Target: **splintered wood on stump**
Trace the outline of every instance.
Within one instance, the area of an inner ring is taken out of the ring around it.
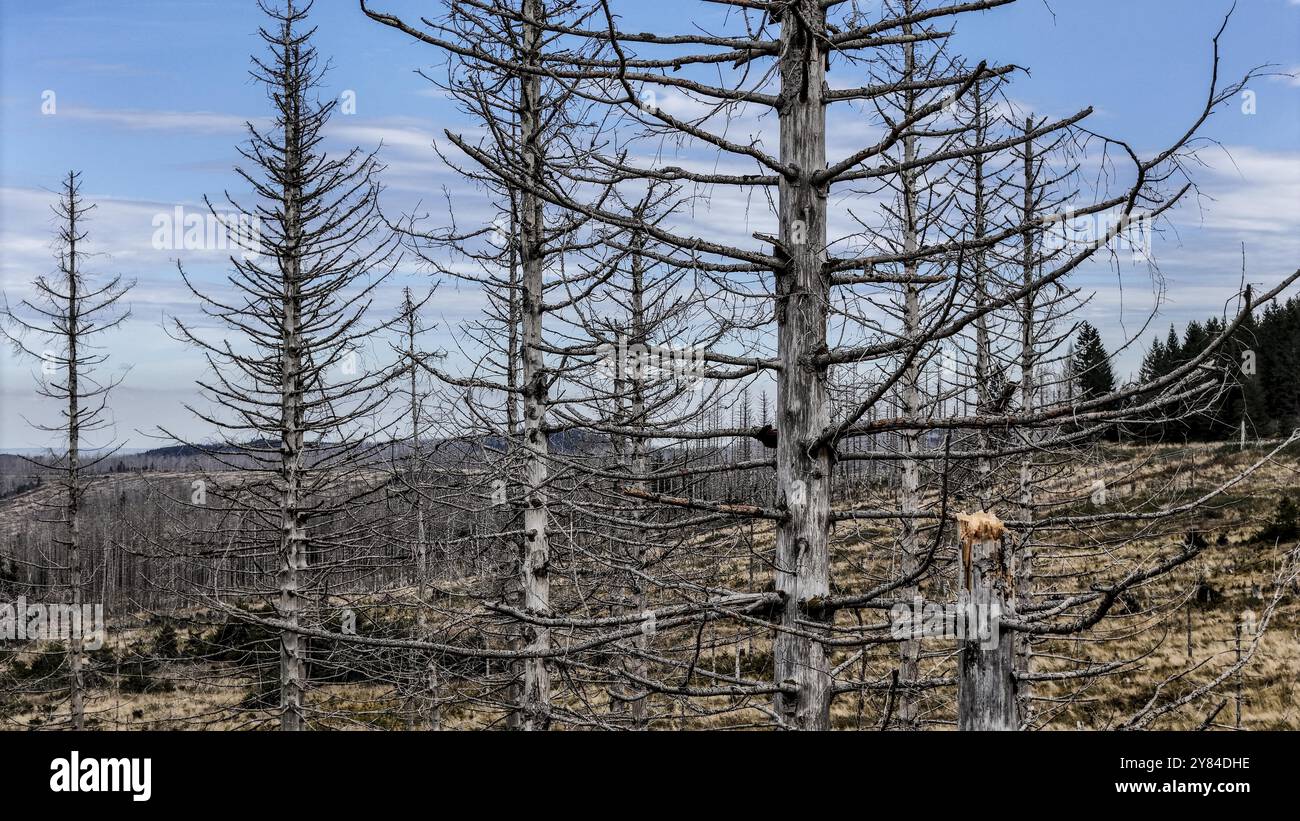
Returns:
[[[1004,526],[994,514],[982,512],[959,515],[960,564],[959,619],[965,619],[965,632],[959,632],[958,730],[1016,730],[1019,724],[1014,667],[1014,645],[1010,635],[1001,635],[1001,618],[1014,615],[1014,596],[1006,553],[1003,549]]]

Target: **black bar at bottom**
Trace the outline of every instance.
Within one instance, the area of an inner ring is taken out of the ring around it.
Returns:
[[[0,732],[0,785],[6,805],[85,809],[110,806],[128,815],[164,810],[240,810],[258,812],[328,809],[345,818],[348,805],[378,813],[399,809],[392,801],[425,802],[447,813],[525,804],[548,813],[621,806],[596,800],[627,802],[642,814],[661,804],[668,812],[704,802],[732,812],[751,806],[762,813],[789,799],[816,813],[825,809],[811,794],[835,801],[871,800],[933,809],[993,800],[1005,808],[1033,812],[1078,807],[1157,806],[1195,801],[1218,808],[1291,800],[1296,774],[1293,733],[1135,733],[1057,732],[988,734],[947,732],[794,734],[790,733],[408,733]],[[862,806],[863,813],[883,812],[884,805]]]

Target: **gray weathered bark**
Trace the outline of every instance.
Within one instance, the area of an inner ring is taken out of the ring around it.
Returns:
[[[521,225],[523,352],[525,499],[524,524],[526,549],[521,570],[525,611],[539,615],[550,614],[548,515],[546,496],[548,443],[543,427],[547,406],[547,376],[543,353],[543,224],[542,201],[532,189],[522,192]],[[521,78],[520,141],[525,177],[533,186],[540,187],[542,168],[540,152],[541,81],[538,73],[527,73]],[[550,671],[546,659],[533,657],[525,660],[522,729],[529,730],[545,729],[550,723]],[[538,25],[544,14],[539,0],[525,0],[523,46],[525,64],[536,65],[541,34]],[[529,652],[545,652],[551,648],[550,629],[530,623],[524,627]]]
[[[903,137],[904,163],[909,166],[900,172],[904,249],[908,256],[905,267],[903,335],[914,343],[922,334],[919,287],[915,280],[919,270],[914,256],[919,246],[917,222],[919,207],[915,181],[916,173],[910,166],[917,158],[916,139],[910,130]],[[903,458],[900,467],[899,508],[904,517],[901,521],[901,574],[906,578],[916,573],[922,559],[916,519],[910,516],[921,511],[920,486],[920,461],[914,458]],[[900,730],[917,729],[918,715],[915,692],[910,685],[919,679],[920,639],[913,639],[899,643],[899,678],[902,683],[898,697],[897,723]],[[900,381],[903,405],[903,417],[910,420],[919,418],[921,411],[921,362],[919,357],[908,364]],[[905,456],[920,453],[920,430],[909,429],[900,432],[900,448]],[[907,42],[905,49],[904,79],[910,80],[915,73],[915,46]],[[912,582],[899,591],[904,600],[910,600],[921,593],[919,583]],[[915,93],[908,91],[904,115],[910,117],[915,107]],[[904,4],[904,15],[912,12],[911,4]],[[905,36],[912,34],[911,25],[903,27]]]
[[[78,332],[82,322],[79,305],[76,247],[78,213],[74,203],[68,209],[68,223],[67,282],[68,286],[67,361],[68,434],[67,445],[67,500],[66,505],[67,541],[72,601],[74,609],[74,627],[79,624],[84,596],[79,513],[81,489],[79,450],[81,409],[78,379]],[[69,639],[70,707],[73,729],[84,730],[83,638],[80,631],[73,629]],[[69,174],[68,191],[74,192],[75,178]]]
[[[281,729],[289,732],[304,729],[303,699],[304,681],[304,662],[300,635],[291,628],[298,626],[300,613],[299,572],[307,566],[307,536],[303,518],[302,479],[304,452],[303,366],[300,327],[302,293],[300,284],[302,227],[300,178],[301,150],[297,113],[302,103],[298,79],[286,73],[282,87],[290,110],[284,124],[284,161],[286,171],[282,188],[285,240],[279,263],[282,274],[282,288],[280,417],[281,439],[279,475],[280,487],[280,529],[279,616],[288,626],[280,634]],[[283,62],[286,67],[300,66],[298,47],[288,19],[282,29]]]
[[[648,343],[644,302],[644,261],[641,253],[634,253],[631,264],[631,307],[633,340],[635,344],[644,346]],[[635,539],[633,561],[636,572],[630,578],[631,606],[635,612],[644,612],[649,605],[645,583],[640,574],[645,571],[647,545],[645,532],[639,530],[631,535]],[[629,426],[639,431],[646,431],[646,408],[644,374],[638,374],[631,384],[631,401]],[[645,477],[647,469],[647,436],[634,434],[631,438],[631,474],[637,477]],[[641,654],[649,650],[649,638],[643,630],[633,641],[637,652],[628,663],[629,673],[638,678],[645,678],[647,672],[645,659]],[[647,725],[649,693],[642,690],[634,694],[631,704],[632,729],[643,730]],[[639,479],[632,484],[635,489],[642,492],[647,491],[647,483]],[[637,520],[643,513],[643,508],[639,503],[632,515]],[[644,235],[638,235],[633,246],[639,249],[644,242]]]
[[[826,189],[813,184],[811,176],[826,167],[825,92],[826,41],[825,12],[816,0],[801,0],[786,7],[781,19],[780,62],[782,105],[779,118],[781,157],[793,170],[781,178],[779,189],[779,237],[787,266],[776,274],[778,356],[784,365],[778,377],[776,473],[778,492],[789,517],[778,525],[776,544],[776,589],[784,598],[781,626],[804,634],[816,628],[808,626],[830,619],[822,604],[829,591],[829,515],[832,478],[829,445],[809,454],[808,449],[829,426],[826,366],[813,363],[813,358],[827,350],[826,317],[830,284],[823,268],[826,258]],[[785,725],[800,729],[828,729],[832,688],[824,645],[807,636],[778,631],[775,643],[775,675],[777,684],[793,690],[776,696],[777,711]]]
[[[521,307],[518,234],[519,228],[517,196],[511,191],[509,203],[510,210],[508,263],[509,271],[509,289],[507,310],[506,393],[506,418],[507,434],[505,448],[508,463],[513,471],[515,463],[514,456],[518,450],[520,426],[518,394],[520,371],[520,343]],[[523,729],[522,709],[524,688],[521,661],[509,660],[508,667],[510,672],[509,699],[511,707],[506,717],[506,728],[511,731]],[[526,538],[520,537],[515,546],[511,570],[503,579],[503,598],[515,606],[522,605],[523,565],[527,549]],[[518,483],[513,475],[505,477],[507,502],[510,506],[512,528],[516,525],[520,513]],[[511,625],[508,646],[513,651],[522,650],[525,640],[522,625]]]
[[[1035,323],[1036,316],[1035,293],[1029,289],[1021,301],[1020,375],[1021,412],[1032,413],[1035,409],[1036,377],[1037,361]],[[1030,602],[1034,586],[1034,561],[1033,528],[1026,528],[1019,534],[1020,542],[1013,556],[1014,588],[1020,602]],[[1035,193],[1036,180],[1034,143],[1032,139],[1025,141],[1023,160],[1023,196],[1020,219],[1027,224],[1036,212]],[[1033,451],[1028,451],[1022,456],[1019,478],[1019,495],[1020,519],[1027,523],[1034,519]],[[1033,280],[1035,273],[1034,233],[1027,232],[1022,235],[1021,262],[1022,285],[1028,286]],[[1019,674],[1032,672],[1032,650],[1028,635],[1016,633],[1014,637],[1016,670]],[[1026,721],[1032,718],[1032,684],[1021,680],[1018,690],[1021,718]],[[1022,435],[1031,442],[1036,438],[1036,430],[1030,427]],[[1033,118],[1027,116],[1024,127],[1027,134],[1033,131]]]

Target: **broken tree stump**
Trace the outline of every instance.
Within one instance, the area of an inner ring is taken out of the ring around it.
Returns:
[[[959,632],[958,693],[958,730],[1016,730],[1020,726],[1014,670],[1014,643],[1010,634],[1003,635],[1001,620],[1015,613],[1014,592],[1008,558],[1003,546],[1004,526],[995,515],[982,511],[959,515],[959,549],[960,563],[958,601],[959,618],[966,618],[966,631]]]

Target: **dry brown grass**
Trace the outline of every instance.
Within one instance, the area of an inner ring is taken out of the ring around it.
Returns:
[[[1035,684],[1039,721],[1050,728],[1107,728],[1121,722],[1155,697],[1163,703],[1215,678],[1235,661],[1237,628],[1243,612],[1263,613],[1278,568],[1293,545],[1264,545],[1249,541],[1283,492],[1296,488],[1296,459],[1292,455],[1267,466],[1244,483],[1168,532],[1136,535],[1130,542],[1087,551],[1088,532],[1072,534],[1045,561],[1041,572],[1096,574],[1099,566],[1136,567],[1157,549],[1168,552],[1189,527],[1205,532],[1213,544],[1202,556],[1138,591],[1137,606],[1116,615],[1084,637],[1049,640],[1037,649],[1036,670],[1054,672],[1074,665],[1130,661],[1122,670],[1084,681]],[[180,660],[159,674],[174,681],[174,692],[135,694],[97,689],[88,701],[88,725],[106,729],[212,728],[243,729],[274,726],[271,712],[236,710],[254,683],[208,665],[199,677]],[[1063,497],[1079,496],[1083,507],[1094,475],[1109,477],[1111,507],[1175,505],[1196,497],[1259,457],[1259,449],[1241,453],[1220,446],[1115,449],[1108,464],[1064,478],[1055,490]],[[1240,677],[1240,726],[1246,729],[1300,729],[1300,603],[1292,589],[1282,599],[1252,659]],[[324,716],[318,724],[339,729],[408,727],[405,707],[392,688],[374,683],[320,686],[311,691],[311,702]],[[879,550],[891,535],[887,522],[845,524],[837,531],[831,572],[839,593],[860,590],[891,573],[890,559]],[[770,721],[762,711],[727,698],[694,701],[688,706],[655,696],[652,709],[658,729],[743,727]],[[770,641],[743,635],[737,627],[722,622],[706,628],[698,668],[728,675],[734,670],[736,644],[744,646],[743,676],[760,679],[770,667]],[[1154,729],[1193,729],[1221,704],[1214,726],[1236,726],[1238,679],[1233,677],[1207,696],[1155,722]],[[834,727],[877,727],[888,694],[883,686],[838,697],[831,712]],[[66,721],[67,704],[62,692],[24,696],[25,705],[0,720],[4,727],[48,727]],[[443,709],[443,726],[457,728],[494,727],[500,714],[460,701]],[[852,676],[885,683],[894,665],[894,645],[880,645],[852,665]],[[945,679],[952,677],[956,650],[951,641],[926,639],[923,675]],[[748,560],[736,555],[707,567],[690,568],[691,556],[682,552],[683,569],[719,576],[741,590],[748,586]],[[935,728],[951,727],[955,694],[951,686],[928,692],[922,718]],[[150,628],[138,617],[112,630],[118,648],[148,640]],[[608,700],[597,688],[584,705],[565,697],[570,708],[600,711],[608,708]],[[1222,596],[1211,604],[1190,601],[1200,579]],[[413,602],[413,590],[391,590],[382,595],[396,609]],[[759,552],[772,546],[771,526],[755,528],[752,542]],[[859,501],[862,507],[879,507],[889,500],[874,490]],[[949,544],[938,556],[939,565],[950,569],[956,553]],[[685,646],[679,634],[656,639],[661,648]],[[701,537],[701,544],[736,538],[733,530]],[[854,613],[840,612],[836,624],[845,628],[856,623]],[[845,663],[852,655],[848,650],[835,652],[831,664]],[[755,586],[767,585],[771,575],[760,571]],[[469,579],[447,593],[473,586]],[[448,692],[466,694],[455,682]]]

